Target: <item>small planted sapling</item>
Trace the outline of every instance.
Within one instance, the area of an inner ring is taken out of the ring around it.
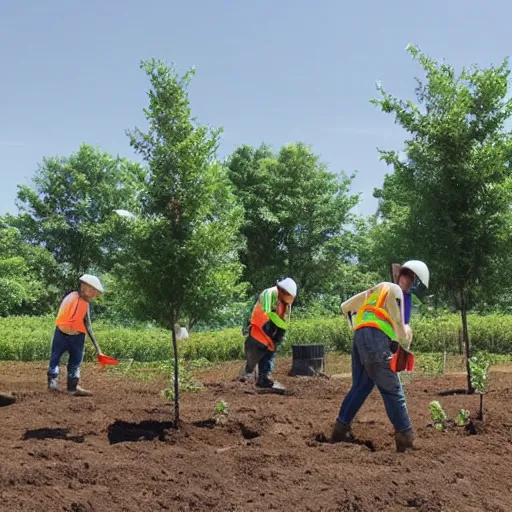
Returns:
[[[227,422],[228,415],[229,413],[229,409],[228,405],[225,401],[221,399],[217,403],[214,408],[213,415],[214,421],[215,419],[216,424],[223,424]]]
[[[441,405],[439,401],[433,401],[429,403],[429,408],[431,412],[431,416],[434,427],[439,431],[444,432],[446,423],[447,419],[447,416]]]
[[[457,417],[455,421],[458,426],[462,426],[467,425],[470,419],[470,412],[467,410],[461,409],[459,412]]]
[[[487,390],[488,378],[488,372],[492,362],[490,358],[487,354],[482,352],[477,355],[470,358],[469,362],[471,373],[471,385],[480,396],[480,403],[478,415],[479,420],[483,421],[484,417],[484,412],[483,397]]]

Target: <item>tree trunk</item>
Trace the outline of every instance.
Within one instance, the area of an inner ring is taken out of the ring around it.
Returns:
[[[175,315],[173,315],[171,333],[172,331],[172,339],[174,362],[174,405],[175,411],[174,418],[175,416],[174,426],[177,430],[180,424],[179,409],[180,404],[179,389],[179,374],[178,353],[178,349],[175,328],[174,330],[175,320]]]
[[[467,386],[468,394],[474,394],[474,389],[471,383],[471,374],[470,363],[469,365],[471,354],[469,336],[468,331],[467,318],[467,314],[466,307],[464,299],[462,300],[461,309],[462,331],[463,342],[465,349],[465,353],[467,376]]]
[[[483,402],[484,398],[483,397],[483,393],[481,393],[480,396],[480,403],[479,410],[478,419],[482,421],[484,420],[484,411]]]

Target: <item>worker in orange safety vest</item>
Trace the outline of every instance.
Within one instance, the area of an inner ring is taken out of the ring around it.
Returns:
[[[343,401],[331,437],[331,442],[348,441],[353,440],[350,424],[376,384],[381,394],[389,420],[394,425],[396,449],[400,453],[412,447],[415,435],[407,409],[405,396],[398,372],[409,368],[409,362],[412,356],[408,351],[412,338],[412,332],[405,314],[406,304],[405,294],[409,294],[415,280],[419,280],[427,288],[429,284],[429,271],[425,263],[412,259],[401,266],[397,279],[398,283],[384,282],[345,301],[341,306],[343,315],[347,317],[354,332],[352,352],[352,386]],[[406,344],[405,351],[400,343]],[[410,315],[410,304],[408,310]]]
[[[292,304],[297,296],[297,284],[292,278],[288,277],[277,282],[275,287],[266,289],[259,295],[253,308],[249,324],[249,329],[245,344],[245,353],[246,361],[243,371],[243,378],[250,379],[256,366],[258,366],[258,378],[255,386],[262,388],[269,388],[279,391],[284,391],[284,387],[270,379],[269,374],[273,371],[276,350],[283,340],[289,325]]]
[[[76,396],[91,396],[91,392],[79,386],[80,370],[84,354],[85,336],[89,335],[98,355],[103,355],[92,330],[90,318],[89,303],[105,291],[98,277],[86,273],[80,277],[80,289],[66,295],[60,305],[55,324],[55,328],[48,371],[48,389],[54,391],[58,389],[58,383],[60,359],[65,352],[69,353],[67,368],[67,391]]]

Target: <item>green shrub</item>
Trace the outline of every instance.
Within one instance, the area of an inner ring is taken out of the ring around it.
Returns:
[[[171,332],[153,327],[136,327],[130,328],[114,327],[102,321],[93,322],[93,328],[103,352],[122,360],[131,359],[148,362],[169,360],[171,352]],[[54,328],[54,317],[0,317],[0,360],[16,360],[27,361],[48,359]],[[351,352],[352,334],[344,317],[301,320],[293,319],[288,335],[279,351],[280,355],[289,355],[293,344],[324,344],[327,351]],[[238,327],[220,331],[191,333],[190,339],[179,343],[181,356],[185,360],[203,359],[213,362],[242,359],[244,339]],[[446,314],[437,318],[416,316],[411,324],[414,332],[412,351],[420,353],[439,353],[445,350],[451,354],[459,351],[460,316],[452,314]],[[512,329],[512,315],[492,315],[484,316],[473,314],[468,317],[470,338],[474,352],[484,351],[496,354],[506,354],[512,352],[512,343],[508,334]],[[92,343],[86,341],[85,361],[91,361],[95,359]]]

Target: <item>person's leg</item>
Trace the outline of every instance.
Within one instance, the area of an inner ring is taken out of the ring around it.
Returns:
[[[266,349],[258,364],[258,375],[257,386],[262,387],[271,387],[275,384],[269,377],[274,365],[273,361],[275,356],[275,351],[271,351]]]
[[[275,360],[276,354],[279,348],[283,342],[283,336],[278,341],[274,341],[274,352],[267,349],[263,356],[260,360],[258,367],[258,373],[259,375],[257,385],[260,387],[274,387],[277,389],[284,390],[284,387],[280,384],[273,381],[270,377],[275,368]]]
[[[55,391],[58,387],[58,377],[60,372],[59,365],[61,357],[67,350],[67,344],[66,335],[57,328],[55,330],[51,348],[51,352],[48,370],[47,372],[48,378],[48,388]]]
[[[413,443],[415,435],[409,415],[407,410],[405,394],[398,375],[391,370],[388,363],[377,370],[375,380],[383,399],[388,417],[395,429],[395,436],[396,448],[398,452],[403,452],[409,448],[413,448]]]
[[[391,370],[389,363],[393,355],[389,338],[384,333],[377,331],[374,335],[375,345],[375,356],[372,360],[368,362],[367,371],[377,386],[383,399],[387,415],[395,430],[395,436],[398,451],[403,451],[407,448],[412,447],[412,442],[414,435],[411,421],[407,410],[405,394],[398,374]]]
[[[374,385],[373,380],[369,377],[363,364],[361,353],[364,348],[361,341],[364,336],[364,330],[357,330],[354,335],[354,339],[352,349],[352,386],[342,402],[332,435],[332,441],[336,442],[341,441],[346,439],[350,432],[350,426],[354,418],[366,399],[373,389]]]
[[[260,360],[266,352],[266,347],[261,343],[256,340],[249,335],[246,339],[244,344],[245,356],[246,362],[245,360],[244,366],[241,372],[241,377],[247,380],[253,380],[253,373]]]
[[[78,396],[89,396],[92,394],[78,385],[80,380],[80,368],[83,360],[85,341],[85,334],[78,334],[80,335],[69,336],[69,358],[67,367],[68,387],[68,391],[73,393]]]
[[[245,348],[246,366],[248,373],[252,373],[265,353],[266,353],[266,346],[261,343],[254,338],[250,336],[248,336],[245,341]]]
[[[277,341],[274,342],[275,349],[274,350],[271,354],[269,358],[269,362],[270,366],[269,375],[273,373],[275,368],[275,358],[278,351],[283,342],[283,338],[282,338]]]
[[[390,421],[394,426],[396,431],[400,432],[408,430],[412,428],[411,421],[408,414],[405,395],[398,375],[389,368],[389,363],[382,363],[375,366],[374,373],[374,379],[383,399],[388,417]]]
[[[396,450],[399,452],[404,452],[408,449],[413,448],[415,433],[407,410],[405,394],[398,375],[389,368],[389,363],[384,363],[375,370],[375,380],[383,399],[388,417],[395,429],[395,435]]]

